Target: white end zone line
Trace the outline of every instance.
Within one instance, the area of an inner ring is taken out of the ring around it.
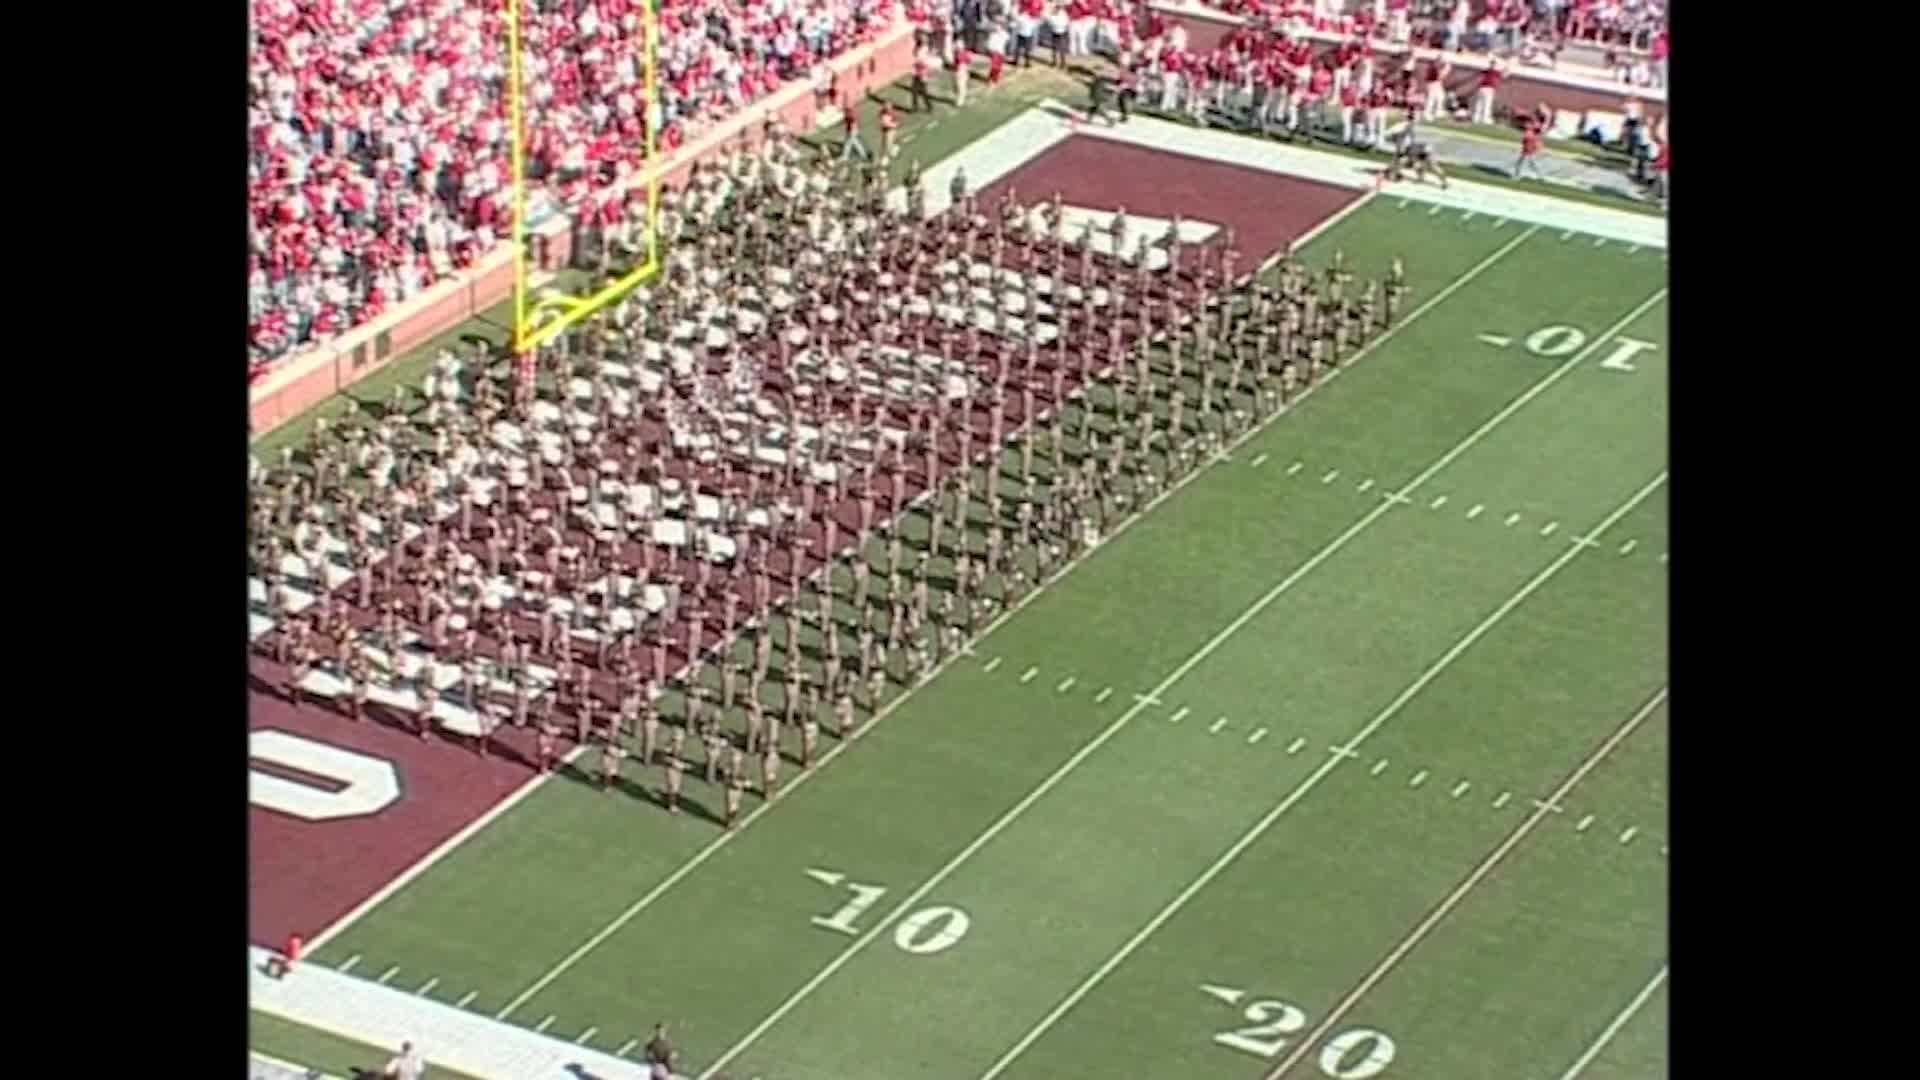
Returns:
[[[1341,756],[1331,755],[1175,897],[999,1059],[981,1075],[980,1080],[993,1080],[1045,1032],[1240,856],[1343,761]],[[1572,545],[1454,644],[1343,745],[1351,751],[1391,720],[1409,701],[1549,579],[1584,550]],[[1609,514],[1594,530],[1598,534],[1618,521],[1667,481],[1665,470]],[[1300,1042],[1302,1049],[1289,1059],[1289,1064],[1307,1050],[1315,1048],[1333,1019],[1327,1020],[1316,1034]]]
[[[1589,1065],[1667,979],[1670,971],[1670,963],[1663,963],[1654,976],[1561,1076],[1558,1080],[1574,1080]]]
[[[1275,1080],[1301,1061],[1343,1019],[1367,992],[1393,970],[1495,867],[1545,819],[1547,811],[1538,808],[1521,823],[1351,991],[1299,1043],[1297,1048],[1265,1075],[1264,1080]],[[1663,686],[1593,752],[1557,787],[1549,801],[1558,802],[1666,701],[1669,691]],[[1580,548],[1571,548],[1558,565]],[[1637,496],[1628,506],[1636,504],[1642,496]]]
[[[922,900],[1144,710],[1147,703],[1140,700],[1084,746],[871,927],[835,957],[699,1075],[699,1080],[709,1080],[916,904]],[[1382,501],[1257,600],[1151,690],[1146,697],[1159,698],[1305,576],[1391,509],[1392,503]],[[1483,439],[1488,433],[1561,378],[1667,294],[1664,286],[1568,361],[1512,401],[1399,489],[1402,495],[1419,487]],[[1585,549],[1573,545],[1442,660],[1443,666],[1546,579]],[[1598,535],[1666,481],[1665,471],[1593,530]],[[1475,268],[1476,273],[1537,230],[1529,229]],[[1356,743],[1403,705],[1409,692],[1352,742]],[[1312,783],[1342,761],[1342,755],[1332,755],[1310,778]],[[1437,664],[1414,689],[1439,672]],[[1000,1065],[986,1075],[996,1075]]]

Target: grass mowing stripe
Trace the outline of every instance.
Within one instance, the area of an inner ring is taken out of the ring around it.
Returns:
[[[1574,1080],[1598,1055],[1667,979],[1671,964],[1663,964],[1655,975],[1561,1076],[1558,1080]]]
[[[503,1020],[627,924],[734,837],[740,835],[773,804],[764,803],[744,817],[738,828],[722,833],[509,1002],[495,1016]],[[1363,347],[1349,363],[1356,362],[1396,335],[1479,276],[1539,231],[1539,226],[1530,226],[1461,274]],[[1195,470],[1118,524],[1108,539],[1112,540],[1155,507],[1205,470]],[[838,743],[820,758],[819,767],[800,773],[786,789],[789,794],[817,774],[850,743]],[[1024,596],[1017,607],[1003,612],[981,633],[982,640],[1044,590],[1045,584]],[[854,738],[859,738],[911,697],[911,689],[886,705]],[[1111,545],[1104,543],[1063,566],[1046,584],[1059,580],[1083,560]],[[1249,430],[1231,445],[1235,447],[1265,431],[1275,417]],[[1143,705],[1137,703],[1115,725],[1128,721]],[[1468,438],[1474,442],[1486,432],[1484,427]],[[1432,467],[1435,472],[1449,457]],[[998,656],[988,666],[999,664]],[[1158,691],[1147,696],[1158,698]]]
[[[1540,807],[1527,817],[1383,958],[1298,1044],[1297,1048],[1265,1075],[1265,1080],[1276,1080],[1301,1061],[1343,1019],[1369,990],[1393,970],[1495,867],[1545,819],[1549,811]],[[1554,791],[1548,802],[1558,802],[1641,725],[1643,721],[1666,701],[1669,689],[1662,687],[1601,745],[1592,751]]]
[[[997,1076],[1146,941],[1332,771],[1348,755],[1332,754],[1273,808],[1066,997],[979,1078],[989,1080]],[[1518,605],[1585,549],[1579,545],[1572,545],[1455,644],[1347,742],[1342,749],[1352,751],[1401,710],[1420,691]],[[1667,480],[1665,471],[1616,509],[1593,530],[1597,534],[1619,520]]]

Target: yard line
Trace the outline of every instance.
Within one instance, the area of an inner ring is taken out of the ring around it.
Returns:
[[[350,972],[353,967],[357,965],[362,958],[360,954],[356,954],[347,959],[337,970],[343,974]]]
[[[384,986],[400,970],[399,966],[395,965],[386,970],[382,975],[377,978],[376,982]]]
[[[1323,1040],[1371,988],[1393,970],[1498,864],[1544,820],[1547,810],[1536,809],[1423,919],[1382,961],[1321,1020],[1314,1030],[1301,1039],[1296,1050],[1267,1073],[1263,1080],[1277,1080]],[[1621,743],[1667,699],[1669,689],[1662,687],[1563,780],[1549,801],[1558,802]]]
[[[1056,686],[1056,693],[1062,693],[1067,692],[1076,682],[1076,678],[1070,676]]]
[[[589,1027],[574,1040],[577,1045],[585,1045],[597,1031],[597,1027]]]
[[[456,1004],[456,1008],[465,1008],[477,995],[477,991],[470,991],[460,999]]]
[[[1247,742],[1251,744],[1261,741],[1268,733],[1268,729],[1263,727],[1256,730],[1248,737]]]
[[[1221,856],[1061,1002],[979,1078],[992,1080],[1068,1011],[1237,858],[1340,763],[1341,758],[1331,755]],[[1347,749],[1355,748],[1400,711],[1417,694],[1488,631],[1584,549],[1577,547],[1568,548],[1441,656],[1347,742]],[[1600,533],[1630,512],[1668,479],[1665,470],[1610,514],[1593,531]],[[1325,1029],[1301,1044],[1304,1049],[1314,1047]]]
[[[1669,976],[1670,963],[1663,963],[1660,969],[1653,977],[1601,1033],[1596,1039],[1561,1076],[1558,1080],[1574,1080],[1591,1062],[1632,1018]]]
[[[433,987],[437,985],[439,978],[433,977],[415,991],[416,995],[421,996],[427,995]]]
[[[993,672],[1000,666],[1003,661],[1002,657],[996,656],[987,662],[983,667],[983,671],[989,673]]]
[[[1391,505],[1385,503],[1366,515],[1310,558],[1186,661],[1143,701],[1136,694],[1136,704],[1124,713],[1029,795],[1028,800],[1035,801],[1083,760],[1151,704],[1158,704],[1160,692],[1182,678],[1275,599],[1292,588],[1298,580],[1344,546]],[[502,1020],[563,974],[648,907],[661,895],[702,864],[734,837],[742,834],[771,803],[763,803],[743,820],[739,828],[721,834],[575,950],[507,1004],[494,1018]],[[1407,316],[1368,343],[1355,359],[1391,339],[1394,335],[1464,287],[1539,231],[1540,227],[1535,225],[1525,229],[1412,310]],[[1585,357],[1584,351],[1502,410],[1407,485],[1409,490],[1424,482],[1481,439],[1495,426]],[[1030,805],[1031,801],[1023,801],[974,842],[976,846],[966,849],[924,889],[933,888],[976,850],[988,841]],[[803,992],[785,1004],[744,1042],[721,1060],[720,1065],[735,1055],[795,1004],[818,983],[803,987]],[[821,981],[869,940],[872,934],[902,912],[903,908],[894,911],[864,938],[858,939],[816,979]],[[1165,490],[1144,508],[1121,522],[1114,532],[1115,537],[1139,518],[1141,514],[1178,489],[1178,485]],[[786,788],[789,793],[825,770],[817,768],[801,772]],[[867,726],[866,731],[912,695],[906,694],[892,700]],[[837,743],[820,759],[822,767],[850,743]],[[1003,611],[982,633],[990,633],[1012,615],[1014,611]],[[1594,349],[1615,331],[1609,331],[1593,344]],[[1077,560],[1056,574],[1054,580],[1077,564]],[[920,892],[908,899],[916,901],[925,893]],[[1248,435],[1264,430],[1256,426]],[[1301,467],[1297,461],[1291,473]],[[1663,288],[1657,296],[1665,296]]]
[[[1112,686],[1104,687],[1095,697],[1094,700],[1096,704],[1102,703],[1110,697],[1114,692]]]
[[[1411,779],[1409,783],[1409,788],[1416,788],[1425,782],[1430,774],[1428,770],[1423,769],[1417,772]]]
[[[1227,717],[1221,715],[1209,728],[1209,734],[1216,734],[1225,727],[1228,721]]]
[[[1286,752],[1291,755],[1296,754],[1306,745],[1306,741],[1304,737],[1298,737],[1286,748]]]
[[[1178,723],[1190,712],[1190,708],[1186,706],[1182,706],[1173,713],[1169,718],[1171,722]]]
[[[1037,666],[1030,666],[1020,677],[1019,682],[1023,684],[1030,682],[1037,674],[1039,670]]]

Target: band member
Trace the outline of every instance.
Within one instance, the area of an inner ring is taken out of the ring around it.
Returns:
[[[601,786],[602,791],[611,791],[618,782],[622,753],[616,736],[610,734],[600,746]]]
[[[285,691],[288,702],[296,709],[302,708],[304,695],[302,685],[313,670],[316,658],[314,647],[304,640],[293,649]]]
[[[537,769],[543,773],[552,772],[557,768],[559,760],[557,730],[550,720],[543,719],[537,724],[536,745]]]
[[[684,782],[685,762],[677,755],[670,753],[666,760],[665,795],[668,813],[678,814],[680,793]]]
[[[770,801],[777,795],[778,775],[780,758],[776,748],[770,744],[762,752],[760,759],[763,798]]]
[[[810,708],[803,713],[800,727],[802,762],[803,769],[812,767],[819,735],[819,726],[815,710]]]
[[[743,796],[747,783],[746,771],[742,752],[737,747],[733,749],[725,780],[725,795],[726,827],[731,830],[738,821]]]
[[[705,771],[706,781],[710,784],[715,783],[719,777],[722,761],[727,745],[727,740],[717,722],[706,727],[702,739],[705,755]]]

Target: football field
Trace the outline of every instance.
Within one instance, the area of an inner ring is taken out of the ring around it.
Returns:
[[[1416,289],[1404,320],[1360,359],[1162,499],[1023,606],[730,834],[717,827],[718,790],[688,775],[693,812],[671,817],[630,791],[601,792],[576,772],[542,785],[323,945],[313,962],[625,1057],[665,1020],[689,1074],[793,1080],[1106,1077],[1418,1077],[1427,1080],[1642,1078],[1665,1073],[1669,304],[1663,251],[1381,195],[1328,228],[1301,255],[1319,267],[1337,250],[1365,277],[1403,256]],[[658,787],[658,770],[630,768],[632,787]]]

